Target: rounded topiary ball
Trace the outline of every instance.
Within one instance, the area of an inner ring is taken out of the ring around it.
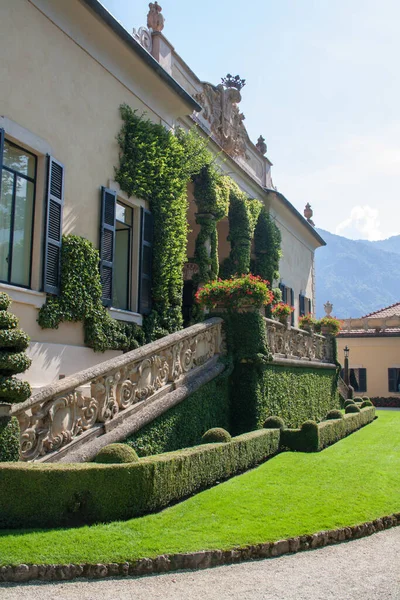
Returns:
[[[133,448],[126,444],[120,443],[113,443],[115,444],[110,444],[101,449],[95,458],[94,462],[102,464],[112,464],[131,463],[136,462],[140,459],[137,454]]]
[[[318,425],[316,421],[312,420],[307,420],[302,424],[301,429],[304,433],[312,433],[318,431]]]
[[[9,295],[8,294],[4,292],[0,292],[0,310],[2,310],[6,311],[9,307],[10,306],[12,301]]]
[[[273,416],[268,417],[264,423],[263,427],[267,429],[283,429],[285,428],[285,424],[282,418],[278,416],[273,415]]]
[[[345,409],[348,405],[355,405],[355,404],[354,400],[350,399],[346,399],[348,400],[345,400],[344,405]]]
[[[329,420],[342,419],[343,417],[343,415],[341,411],[337,409],[333,409],[326,414],[325,420]]]
[[[362,398],[358,396],[353,398],[354,402],[359,403],[363,401],[363,398]]]
[[[349,405],[345,408],[345,412],[346,414],[353,413],[358,413],[360,412],[360,408],[355,404],[353,405]]]
[[[202,444],[215,443],[226,443],[231,441],[231,436],[228,431],[222,428],[212,428],[205,432],[202,438]]]
[[[364,400],[361,405],[361,409],[362,408],[370,406],[374,406],[372,402],[368,399],[369,400]]]

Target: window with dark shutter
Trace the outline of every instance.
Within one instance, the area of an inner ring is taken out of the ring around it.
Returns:
[[[311,299],[307,298],[306,301],[307,299],[307,312],[308,314],[312,314],[312,303]]]
[[[359,392],[364,392],[364,394],[367,390],[367,373],[365,368],[360,368],[359,371]]]
[[[64,166],[52,157],[48,156],[47,202],[46,209],[45,243],[44,252],[43,290],[47,293],[58,295],[60,288],[60,279],[62,232],[62,219],[64,199]]]
[[[101,189],[101,209],[100,232],[100,270],[102,290],[102,301],[105,306],[111,306],[113,298],[113,275],[115,244],[115,231],[116,209],[116,192],[103,186]]]
[[[400,369],[398,368],[389,368],[388,371],[388,384],[389,392],[394,392],[396,393],[400,392]]]
[[[150,211],[141,208],[141,251],[140,262],[139,285],[139,312],[142,314],[146,314],[150,313],[151,309],[152,257],[153,237],[153,217]]]

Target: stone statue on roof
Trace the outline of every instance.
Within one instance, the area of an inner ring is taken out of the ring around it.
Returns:
[[[150,10],[147,16],[147,27],[154,31],[161,32],[163,29],[165,20],[163,15],[161,14],[162,8],[156,0],[154,3],[150,2],[149,5]]]

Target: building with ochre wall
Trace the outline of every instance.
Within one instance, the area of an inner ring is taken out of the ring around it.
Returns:
[[[344,347],[349,348],[349,382],[355,390],[355,395],[367,396],[371,398],[400,398],[400,302],[358,319],[349,319],[344,321],[343,328],[337,339],[338,347],[338,358],[343,364]]]
[[[263,201],[281,231],[283,255],[280,266],[281,286],[291,292],[287,299],[295,306],[295,323],[301,311],[301,298],[306,298],[312,311],[314,304],[314,251],[324,243],[312,226],[273,185],[270,163],[262,137],[255,145],[248,137],[239,108],[240,89],[200,81],[162,33],[163,21],[150,21],[159,8],[150,10],[148,27],[130,33],[96,0],[16,0],[0,4],[0,42],[2,53],[0,68],[0,158],[2,170],[0,210],[0,291],[6,291],[13,299],[12,311],[20,318],[21,327],[32,337],[29,352],[33,363],[26,375],[34,389],[119,354],[117,350],[98,354],[85,345],[82,323],[61,323],[58,329],[41,329],[37,322],[38,312],[48,294],[59,292],[58,264],[61,246],[61,234],[77,234],[100,248],[101,189],[108,188],[116,201],[115,229],[120,272],[125,267],[125,276],[116,284],[110,315],[117,320],[142,324],[144,309],[152,299],[140,298],[140,254],[145,242],[143,225],[149,206],[142,198],[128,197],[114,180],[119,153],[116,137],[121,127],[120,106],[125,103],[154,122],[172,131],[179,126],[189,129],[196,123],[201,134],[210,140],[209,146],[222,170],[230,175],[246,195]],[[183,276],[188,279],[194,271],[190,262],[198,230],[192,183],[188,189],[189,211],[188,264]],[[229,255],[229,226],[226,219],[218,223],[220,263]]]

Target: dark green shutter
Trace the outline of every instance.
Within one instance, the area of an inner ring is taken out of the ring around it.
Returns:
[[[105,306],[112,306],[113,294],[113,276],[115,245],[115,230],[116,208],[116,192],[103,186],[101,189],[101,205],[100,228],[100,270],[102,290],[102,301]]]
[[[149,314],[151,311],[151,298],[152,276],[152,262],[153,240],[153,217],[151,212],[141,207],[141,246],[140,261],[139,284],[139,302],[138,311],[142,314]]]
[[[308,305],[308,314],[311,314],[312,312],[312,303],[311,299],[307,299]]]
[[[359,391],[362,392],[366,392],[367,390],[367,378],[366,369],[364,368],[360,368],[359,371]]]
[[[394,368],[389,368],[388,371],[388,391],[391,392],[396,392],[396,369]]]
[[[48,156],[46,207],[45,234],[44,249],[43,280],[43,289],[46,293],[58,295],[60,291],[61,267],[62,222],[64,198],[64,166],[52,157]]]
[[[294,291],[291,287],[290,290],[290,305],[294,308]],[[295,314],[294,309],[293,311],[291,314],[291,325],[294,326],[295,318]]]
[[[2,176],[1,169],[3,158],[4,144],[4,140],[5,134],[4,129],[1,129],[0,127],[0,199],[1,197],[1,192]]]
[[[306,299],[304,295],[300,293],[299,298],[299,312],[300,316],[304,316],[305,314],[305,309]]]

